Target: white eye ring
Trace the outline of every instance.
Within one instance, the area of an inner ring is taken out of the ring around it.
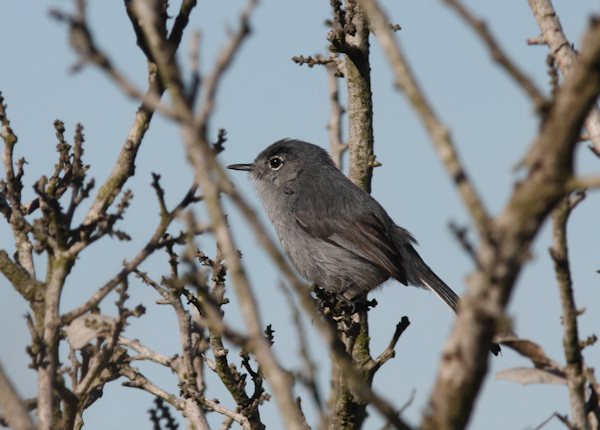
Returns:
[[[272,156],[269,160],[269,165],[272,170],[278,170],[282,167],[283,163],[283,159],[281,157],[277,156]]]

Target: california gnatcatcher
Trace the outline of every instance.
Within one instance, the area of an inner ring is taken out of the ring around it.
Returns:
[[[395,223],[379,203],[369,194],[349,180],[335,165],[325,150],[315,145],[297,140],[285,139],[270,145],[257,156],[253,163],[228,165],[228,169],[248,171],[252,179],[268,215],[276,230],[283,248],[293,264],[304,278],[322,288],[350,300],[360,294],[369,292],[391,277],[405,285],[413,285],[431,290],[457,313],[460,299],[425,263],[414,248],[415,240],[409,232]],[[496,344],[491,351],[497,354],[499,348]]]

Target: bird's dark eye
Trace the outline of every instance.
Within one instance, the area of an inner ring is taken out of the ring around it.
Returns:
[[[281,157],[277,156],[274,156],[269,159],[269,166],[270,166],[272,170],[277,170],[283,165],[283,161]]]

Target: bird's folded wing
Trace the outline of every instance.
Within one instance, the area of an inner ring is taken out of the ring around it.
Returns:
[[[405,284],[407,283],[401,255],[395,247],[393,241],[388,235],[384,224],[374,214],[368,217],[350,219],[342,217],[331,218],[305,217],[299,212],[296,216],[296,221],[301,228],[312,236],[345,249],[370,262],[386,272],[392,277]]]

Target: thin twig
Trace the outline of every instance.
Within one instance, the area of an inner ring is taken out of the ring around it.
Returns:
[[[473,243],[467,238],[468,231],[467,227],[460,226],[452,220],[449,224],[449,227],[452,232],[461,245],[463,249],[466,253],[472,260],[477,268],[481,268],[481,264],[479,261],[475,247]]]
[[[557,412],[554,412],[551,416],[535,428],[534,430],[539,430],[546,426],[553,418],[555,418],[563,424],[567,430],[580,430],[577,428],[575,428],[566,415],[562,415]]]
[[[195,196],[196,187],[194,184],[183,197],[175,208],[162,217],[152,236],[146,244],[130,262],[126,262],[123,268],[119,272],[92,295],[84,304],[62,316],[61,323],[67,325],[76,318],[82,315],[99,304],[102,300],[131,274],[143,262],[158,249],[164,246],[163,237],[173,220],[188,206],[199,199]]]
[[[538,112],[543,112],[547,107],[548,101],[532,79],[525,74],[509,57],[501,47],[493,35],[484,21],[478,18],[459,0],[442,0],[447,4],[454,9],[475,32],[486,45],[492,58],[506,70],[506,71],[522,88],[529,96],[532,100]]]
[[[327,64],[326,68],[328,81],[328,85],[330,104],[330,118],[327,124],[331,157],[337,167],[341,170],[343,169],[342,162],[344,152],[348,149],[348,145],[343,142],[342,133],[343,128],[342,123],[343,115],[345,111],[341,104],[339,93],[339,71],[337,65],[338,61],[334,61]]]
[[[10,207],[10,217],[9,222],[15,239],[19,265],[24,268],[32,279],[35,280],[35,268],[33,258],[33,246],[29,238],[28,233],[32,228],[26,220],[22,209],[21,194],[22,186],[20,174],[15,174],[14,167],[14,148],[18,140],[11,128],[2,94],[0,92],[0,122],[2,126],[0,134],[4,142],[3,161],[6,177],[4,182],[5,190],[3,197]]]
[[[169,393],[156,385],[149,380],[138,370],[132,367],[126,366],[120,367],[120,374],[130,380],[123,383],[123,385],[144,390],[160,398],[182,412],[199,430],[210,430],[210,426],[206,420],[204,412],[197,406],[197,399],[183,399]]]
[[[130,339],[120,336],[119,339],[119,344],[127,347],[133,350],[139,354],[133,357],[132,356],[132,360],[149,360],[167,367],[172,368],[172,359],[164,355],[154,351],[140,342],[139,340],[135,339]]]
[[[310,68],[319,65],[328,65],[336,62],[335,57],[324,57],[319,54],[312,56],[303,56],[305,55],[293,56],[291,59],[293,62],[301,66],[306,64]]]
[[[217,91],[225,72],[230,66],[241,48],[243,42],[250,33],[250,18],[254,10],[258,4],[258,0],[249,0],[247,6],[241,14],[239,20],[239,29],[230,38],[228,45],[220,54],[216,61],[214,68],[211,74],[205,78],[203,89],[203,97],[201,101],[200,110],[196,122],[202,129],[207,130],[209,120],[214,110]]]
[[[120,192],[129,178],[133,175],[138,151],[154,114],[154,110],[143,102],[137,110],[132,126],[127,136],[111,173],[99,190],[85,218],[84,225],[93,225],[106,211]],[[196,0],[184,0],[169,36],[169,41],[175,52],[180,44],[183,32],[189,21],[189,16],[195,5]],[[156,67],[149,67],[148,86],[145,95],[154,94],[161,96],[165,89],[162,85],[156,71]],[[139,30],[139,25],[132,22],[135,30]]]
[[[587,420],[585,406],[585,385],[586,381],[578,331],[577,318],[578,313],[576,308],[570,270],[569,256],[567,240],[567,222],[571,212],[578,203],[586,196],[582,192],[564,198],[562,202],[555,208],[552,215],[553,225],[553,244],[550,250],[550,254],[554,262],[554,267],[559,289],[562,308],[562,320],[564,328],[563,344],[566,360],[566,367],[565,371],[569,393],[572,419],[576,428],[581,429],[588,428],[589,424]]]
[[[449,130],[440,120],[422,91],[393,32],[389,27],[389,21],[376,0],[359,0],[367,14],[371,25],[375,30],[376,36],[390,63],[395,76],[395,81],[398,86],[406,95],[419,115],[429,134],[436,149],[450,176],[454,181],[473,220],[480,237],[484,240],[490,240],[490,217],[485,206],[460,159],[458,152],[454,144]]]
[[[369,370],[374,373],[374,370],[379,368],[389,360],[395,356],[395,347],[401,336],[404,332],[409,326],[410,322],[407,316],[403,316],[396,326],[395,331],[388,345],[384,351],[373,361],[373,370]]]
[[[154,88],[144,91],[140,89],[121,72],[116,67],[109,58],[96,44],[88,27],[85,14],[78,13],[76,17],[55,9],[54,9],[51,12],[51,16],[60,21],[68,22],[70,29],[70,38],[74,48],[80,56],[80,60],[73,68],[74,72],[80,70],[85,63],[91,63],[95,65],[107,75],[125,94],[134,99],[141,101],[144,107],[157,111],[169,118],[175,120],[179,119],[174,111],[168,106],[164,104],[161,100],[162,93]]]
[[[253,428],[249,422],[247,417],[240,413],[235,412],[228,409],[219,404],[219,403],[206,398],[204,398],[202,402],[206,407],[227,417],[237,422],[241,425],[244,430],[252,430]]]

